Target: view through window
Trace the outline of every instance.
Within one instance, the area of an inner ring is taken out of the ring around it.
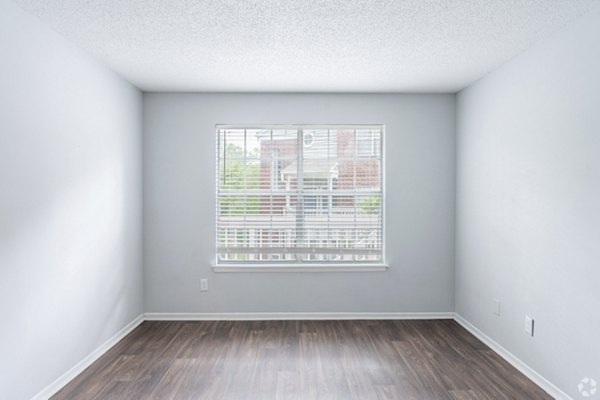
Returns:
[[[218,125],[217,130],[217,195],[216,218],[217,264],[383,264],[383,162],[382,157],[383,127],[379,125],[337,126],[232,126]]]

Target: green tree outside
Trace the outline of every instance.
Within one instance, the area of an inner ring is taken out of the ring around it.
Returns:
[[[257,149],[248,153],[244,160],[244,152],[242,148],[234,144],[227,144],[225,151],[225,155],[220,162],[220,189],[225,190],[239,191],[248,190],[259,190],[260,166],[259,154]],[[245,196],[241,192],[240,195],[231,195],[221,196],[219,208],[221,215],[255,215],[259,213],[259,196]]]

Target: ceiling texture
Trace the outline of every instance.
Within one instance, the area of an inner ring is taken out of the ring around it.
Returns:
[[[600,0],[230,0],[14,0],[22,8],[36,16],[141,89],[147,91],[260,92],[455,92],[467,86],[537,42],[589,12],[600,9]]]

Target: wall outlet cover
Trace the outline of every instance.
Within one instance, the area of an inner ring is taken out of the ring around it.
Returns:
[[[501,301],[497,299],[495,299],[493,300],[494,304],[494,315],[499,316],[501,316]]]
[[[528,316],[526,316],[525,319],[525,331],[531,336],[535,335],[534,334],[534,320],[532,317]]]

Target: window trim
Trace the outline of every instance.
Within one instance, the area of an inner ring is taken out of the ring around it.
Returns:
[[[213,272],[222,273],[226,273],[233,272],[237,273],[250,272],[379,272],[386,271],[390,265],[384,263],[370,264],[332,264],[301,263],[300,265],[286,264],[251,264],[247,263],[227,264],[220,263],[211,265]]]
[[[304,262],[280,264],[275,263],[245,262],[227,263],[219,260],[216,251],[212,262],[212,272],[235,272],[329,272],[368,272],[387,271],[388,267],[386,247],[387,236],[386,231],[386,195],[387,191],[386,178],[386,160],[387,156],[386,145],[386,127],[385,123],[371,124],[348,124],[344,123],[326,124],[312,124],[308,123],[296,124],[272,124],[215,123],[215,131],[227,129],[295,129],[299,130],[308,129],[337,129],[341,127],[351,129],[376,129],[381,131],[380,142],[380,154],[381,166],[380,170],[381,190],[381,201],[382,235],[381,250],[382,258],[380,262],[374,263],[342,263]],[[216,150],[215,154],[216,160],[215,164],[218,168],[219,157],[218,150],[218,143],[214,143]],[[215,194],[215,201],[219,201],[217,196],[219,183],[217,179],[217,190]],[[218,141],[218,134],[213,137]],[[302,149],[305,143],[302,139]]]

